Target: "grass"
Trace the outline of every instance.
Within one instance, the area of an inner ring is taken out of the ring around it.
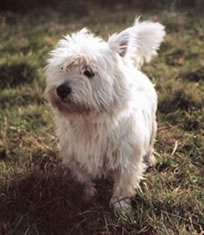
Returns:
[[[58,142],[55,135],[55,127],[52,113],[42,96],[45,85],[44,68],[49,50],[53,48],[61,35],[77,30],[84,26],[88,27],[97,34],[102,34],[106,39],[108,34],[123,29],[132,23],[135,16],[142,14],[133,10],[127,10],[117,9],[113,12],[108,10],[90,10],[89,14],[79,19],[75,17],[63,15],[52,10],[44,9],[22,15],[10,12],[2,13],[0,20],[0,90],[0,235],[24,235],[111,234],[139,234],[143,235],[170,234],[204,234],[204,213],[203,209],[204,199],[204,118],[203,111],[204,91],[204,17],[189,10],[181,11],[154,11],[142,13],[144,19],[158,20],[166,25],[167,35],[158,56],[151,64],[145,65],[143,69],[156,85],[159,98],[159,106],[158,115],[159,127],[156,144],[157,162],[155,168],[147,172],[145,181],[141,182],[142,192],[139,192],[133,201],[133,212],[116,217],[108,207],[108,201],[111,195],[111,182],[103,181],[97,181],[98,194],[91,203],[84,201],[82,194],[83,186],[79,185],[70,178],[69,173],[60,164],[56,146]]]

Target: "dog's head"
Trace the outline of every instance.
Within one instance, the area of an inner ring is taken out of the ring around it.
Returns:
[[[86,29],[80,31],[71,35],[68,35],[58,42],[58,47],[51,52],[46,71],[47,79],[47,87],[45,91],[45,95],[54,108],[65,114],[89,114],[90,112],[99,113],[106,112],[110,113],[114,110],[123,107],[127,101],[128,97],[129,84],[126,72],[130,64],[135,64],[137,68],[142,65],[144,61],[150,62],[152,56],[155,55],[164,35],[164,27],[158,23],[145,22],[141,23],[137,21],[134,25],[118,34],[114,34],[110,36],[107,42],[95,36]]]

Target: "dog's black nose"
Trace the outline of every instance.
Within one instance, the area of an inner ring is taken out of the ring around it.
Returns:
[[[57,91],[57,95],[62,99],[64,99],[71,93],[71,89],[69,85],[67,84],[63,84],[59,86],[58,86],[56,90]]]

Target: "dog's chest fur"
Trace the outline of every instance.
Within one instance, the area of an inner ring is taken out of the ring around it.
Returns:
[[[132,126],[131,120],[126,118],[121,120],[105,120],[101,119],[97,122],[93,122],[80,118],[73,120],[60,119],[57,132],[60,139],[60,149],[61,153],[66,153],[66,156],[62,156],[64,163],[68,164],[73,161],[76,161],[81,167],[86,168],[87,171],[93,175],[97,176],[106,175],[108,172],[118,168],[122,160],[124,166],[128,164],[128,160],[122,153],[118,154],[118,150],[121,144],[122,143],[128,147],[131,143],[131,135],[130,129],[132,129],[131,124]],[[125,142],[123,141],[125,136]]]

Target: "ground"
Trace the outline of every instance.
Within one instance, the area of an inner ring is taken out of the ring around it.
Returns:
[[[123,10],[119,8],[112,10],[96,9],[80,17],[45,9],[23,13],[3,12],[0,17],[0,149],[0,235],[43,235],[92,234],[138,234],[145,235],[168,234],[204,234],[204,213],[203,209],[204,199],[204,118],[203,112],[204,94],[204,15],[200,15],[190,10],[168,10],[144,12],[133,10]],[[166,27],[167,35],[157,58],[142,68],[155,84],[159,99],[158,118],[159,128],[155,147],[157,162],[156,166],[146,172],[145,179],[141,184],[142,191],[137,194],[133,201],[133,212],[116,217],[108,207],[108,203],[111,193],[111,182],[103,181],[97,181],[98,195],[90,202],[84,202],[82,195],[82,186],[73,182],[68,173],[61,165],[56,146],[58,141],[55,135],[55,127],[52,112],[43,97],[45,82],[44,68],[49,50],[54,48],[58,39],[64,34],[75,31],[85,26],[106,38],[113,32],[118,31],[132,24],[135,16],[142,14],[142,18],[162,22]]]

